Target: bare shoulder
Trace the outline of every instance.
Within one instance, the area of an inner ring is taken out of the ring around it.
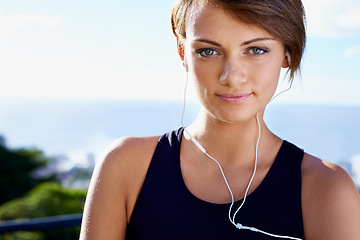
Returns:
[[[114,142],[105,150],[104,155],[100,160],[98,164],[96,173],[100,174],[98,177],[104,181],[109,185],[114,185],[113,193],[117,191],[122,191],[120,195],[126,198],[125,200],[127,204],[126,208],[129,218],[131,214],[133,205],[134,205],[148,169],[151,160],[157,143],[160,136],[153,136],[151,137],[124,137]],[[95,179],[98,178],[94,174]]]
[[[360,230],[357,226],[360,221],[360,197],[355,185],[351,178],[344,169],[337,165],[317,158],[305,153],[302,165],[302,198],[304,225],[306,239],[328,239],[360,239]]]
[[[320,187],[322,188],[327,187],[336,188],[341,187],[346,189],[350,188],[355,187],[354,183],[351,178],[345,170],[339,166],[333,163],[322,160],[309,154],[305,154],[303,159],[302,168],[302,175],[305,182],[310,181],[313,183],[309,186],[316,187]]]
[[[140,191],[155,149],[159,136],[153,136],[151,137],[124,137],[115,141],[104,151],[103,155],[97,162],[92,177],[84,209],[84,216],[81,233],[81,239],[125,239],[125,234],[126,226],[129,220],[137,198]]]
[[[154,152],[159,136],[153,136],[151,137],[124,137],[117,140],[111,144],[109,146],[104,152],[103,157],[100,158],[98,163],[94,172],[96,174],[100,174],[98,177],[104,180],[109,180],[109,183],[118,183],[117,186],[121,186],[121,190],[125,190],[125,196],[131,198],[133,193],[135,193],[134,189],[141,187]],[[132,199],[125,199],[128,201]],[[94,175],[95,179],[97,176]]]
[[[150,137],[124,137],[117,140],[112,143],[108,147],[104,152],[102,156],[97,163],[97,168],[117,172],[122,171],[125,175],[128,171],[132,171],[134,173],[144,167],[146,168],[152,156],[156,146],[159,136],[154,136]],[[118,174],[116,174],[119,178]]]

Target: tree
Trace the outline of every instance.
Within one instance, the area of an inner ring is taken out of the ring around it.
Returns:
[[[78,213],[82,213],[87,191],[84,189],[77,189],[65,188],[58,184],[48,182],[40,184],[23,197],[8,202],[0,206],[0,221],[8,220],[34,218],[71,214]],[[61,239],[79,239],[80,226],[77,227],[73,227],[62,229],[47,230],[40,232],[11,233],[0,235],[0,240],[5,239],[17,239],[26,240],[28,235],[34,239],[50,239],[54,240]]]
[[[6,146],[6,142],[4,137],[0,136],[0,205],[12,199],[23,196],[27,192],[38,184],[45,181],[56,181],[55,175],[47,176],[49,177],[39,178],[33,175],[35,170],[45,167],[49,162],[51,160],[45,157],[42,151],[34,148],[26,149],[10,149]]]
[[[5,137],[4,137],[0,135],[0,146],[5,146],[6,144],[6,142]]]

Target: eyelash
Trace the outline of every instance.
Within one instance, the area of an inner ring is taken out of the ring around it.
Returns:
[[[213,48],[202,48],[197,51],[196,52],[199,56],[200,57],[206,58],[209,57],[213,57],[214,55],[219,53],[219,51]],[[214,53],[210,55],[203,54],[207,51],[211,51]]]
[[[219,52],[217,49],[211,48],[202,48],[196,51],[199,57],[206,58],[212,57],[215,55],[219,54]],[[264,48],[258,47],[249,47],[245,52],[250,54],[253,56],[257,56],[265,54],[270,51]],[[209,55],[204,53],[207,51],[211,51],[213,53]],[[254,53],[257,52],[260,51],[260,53]]]
[[[260,55],[262,55],[270,51],[267,50],[267,49],[259,47],[252,47],[248,48],[246,52],[250,53],[250,54],[255,56]],[[254,53],[255,50],[260,51],[262,52],[260,53]]]

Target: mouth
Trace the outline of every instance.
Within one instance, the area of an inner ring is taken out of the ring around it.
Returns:
[[[253,93],[241,93],[237,94],[217,94],[218,97],[222,100],[228,103],[235,104],[241,103],[247,100],[252,94]]]

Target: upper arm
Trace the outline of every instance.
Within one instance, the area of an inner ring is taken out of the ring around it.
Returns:
[[[97,163],[94,170],[90,184],[85,204],[83,220],[80,239],[105,239],[109,240],[114,239],[125,239],[126,227],[143,182],[156,145],[157,137],[143,138],[137,138],[127,137],[119,140],[111,145],[104,156]]]
[[[303,212],[305,236],[307,240],[319,240],[324,239],[328,240],[343,239],[355,240],[360,239],[360,198],[359,193],[350,177],[341,167],[315,158],[309,155],[305,155],[302,167],[303,188],[302,192]]]

